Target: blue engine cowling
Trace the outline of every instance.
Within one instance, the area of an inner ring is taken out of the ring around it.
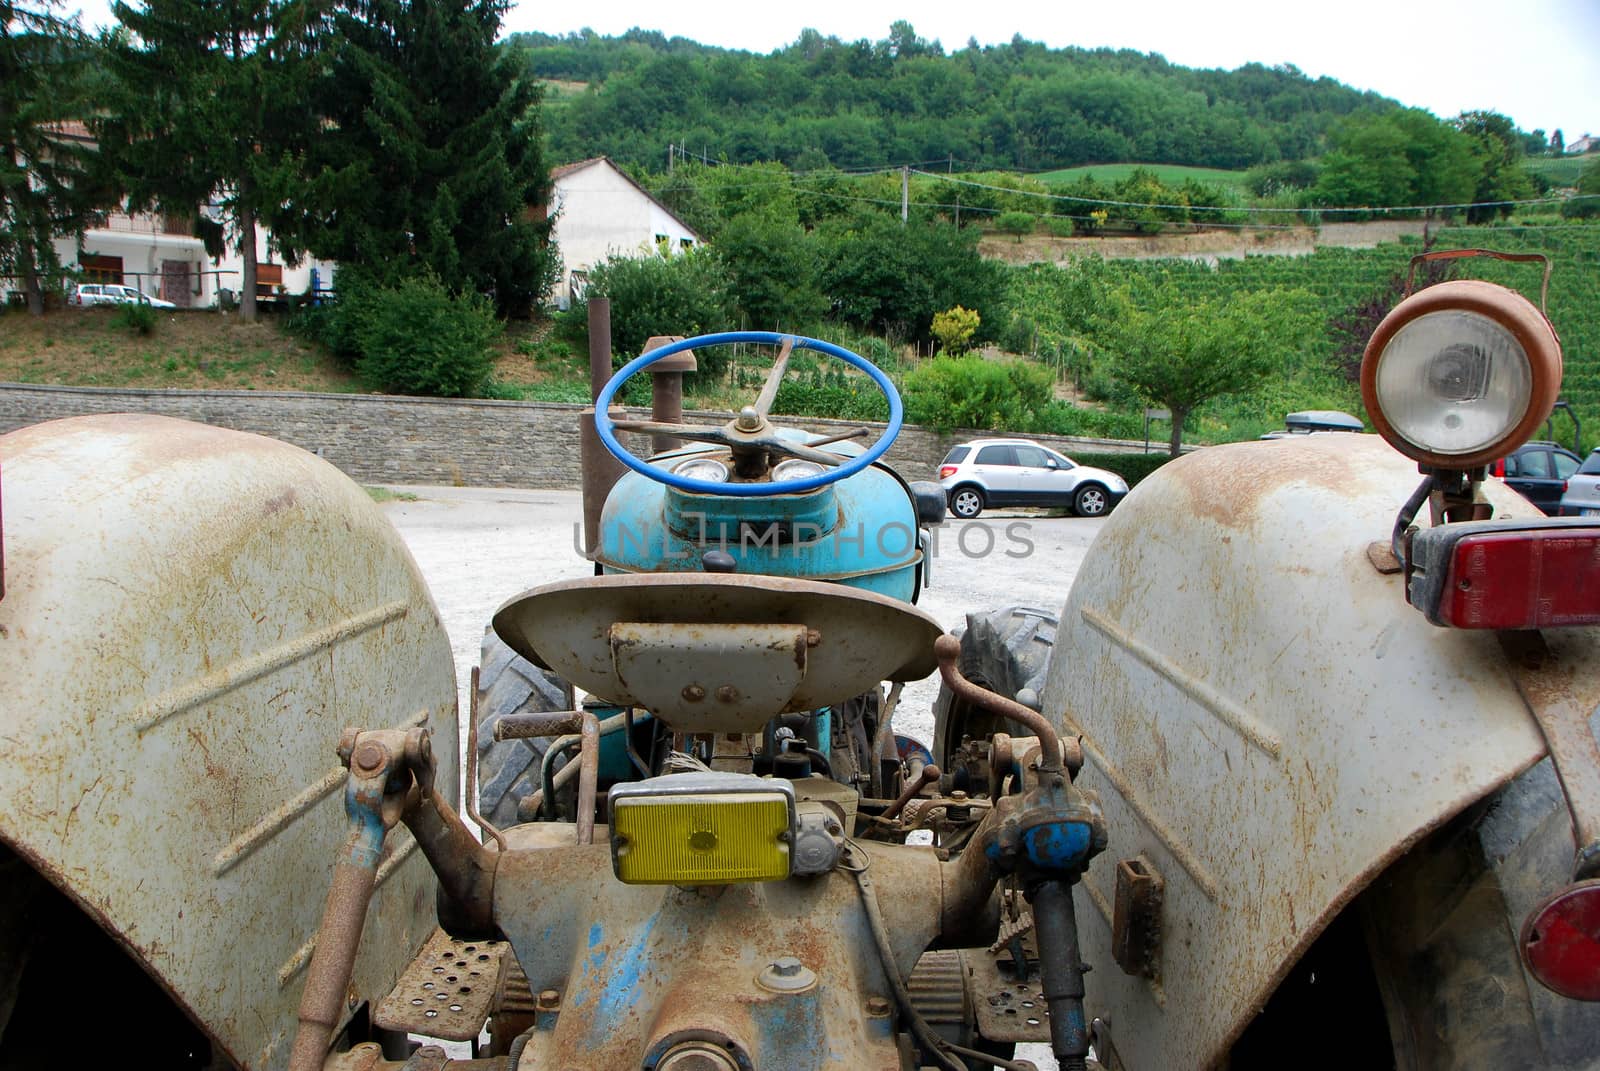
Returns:
[[[920,591],[919,572],[923,554],[914,501],[906,483],[889,468],[875,464],[847,478],[808,493],[740,498],[684,492],[630,471],[612,489],[604,507],[595,559],[608,572],[703,572],[706,551],[723,550],[734,559],[735,572],[837,582],[913,603]],[[651,459],[657,464],[670,464],[695,455],[716,453],[716,448],[696,445]],[[832,444],[829,449],[851,457],[862,452],[856,444]],[[779,434],[804,442],[809,436],[786,429]]]

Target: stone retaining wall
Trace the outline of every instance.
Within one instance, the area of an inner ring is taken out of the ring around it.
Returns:
[[[250,391],[147,390],[0,384],[0,433],[44,420],[95,413],[138,412],[177,417],[274,437],[319,454],[358,481],[369,483],[572,489],[579,487],[579,406],[545,403]],[[906,426],[886,459],[907,479],[932,479],[951,444],[989,433],[959,430],[943,436],[930,428]],[[1029,436],[1064,452],[1141,452],[1144,444],[1102,439]],[[812,418],[795,418],[795,424],[824,433],[860,424]],[[728,419],[726,414],[698,413],[687,417],[715,423]]]

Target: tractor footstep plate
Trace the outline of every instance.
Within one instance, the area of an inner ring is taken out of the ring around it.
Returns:
[[[976,1016],[978,1033],[987,1040],[998,1042],[1030,1043],[1050,1041],[1049,1017],[1030,934],[1021,938],[1029,964],[1028,977],[1016,979],[1009,952],[991,954],[982,949],[965,949],[960,952],[970,1000]]]
[[[467,1041],[477,1038],[487,1019],[500,981],[503,959],[509,946],[503,941],[460,941],[436,929],[398,980],[392,992],[379,1003],[374,1020],[377,1027],[454,1041]]]

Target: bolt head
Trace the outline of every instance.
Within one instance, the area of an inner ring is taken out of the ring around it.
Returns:
[[[559,1006],[560,1000],[560,992],[551,988],[540,992],[537,998],[537,1007],[541,1010],[551,1010]]]
[[[865,1006],[868,1016],[879,1017],[887,1016],[890,1011],[890,1003],[887,998],[880,996],[872,996],[867,999]]]
[[[383,766],[386,756],[386,750],[382,745],[370,740],[356,747],[352,760],[353,766],[360,771],[367,772],[375,772]]]
[[[743,407],[737,419],[736,425],[740,431],[752,432],[759,430],[762,424],[761,416],[754,407]]]
[[[698,684],[690,684],[683,688],[681,694],[686,701],[693,702],[697,702],[701,701],[705,698],[706,692],[705,688]]]
[[[772,969],[775,974],[781,977],[792,977],[798,975],[803,965],[798,958],[791,956],[782,956],[772,962]]]
[[[737,688],[730,685],[723,685],[718,687],[715,694],[718,701],[727,704],[736,703],[740,698],[740,694]]]

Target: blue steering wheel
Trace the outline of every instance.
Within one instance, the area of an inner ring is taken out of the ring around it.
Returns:
[[[772,332],[738,331],[698,336],[675,342],[636,357],[615,373],[605,385],[595,403],[595,428],[606,449],[627,467],[655,481],[686,492],[745,497],[806,493],[846,478],[870,466],[887,452],[903,425],[903,407],[897,391],[884,372],[859,355],[823,340]],[[661,360],[690,349],[737,343],[779,345],[780,353],[754,406],[746,408],[726,425],[675,424],[652,421],[612,421],[608,409],[624,382]],[[856,435],[824,437],[809,445],[780,438],[767,419],[793,349],[806,349],[838,358],[870,376],[889,403],[889,421],[883,433],[864,453],[849,458],[813,447]],[[683,476],[635,457],[616,439],[616,429],[668,435],[726,446],[734,451],[776,453],[811,461],[826,467],[824,472],[792,479],[767,482],[725,483]]]

